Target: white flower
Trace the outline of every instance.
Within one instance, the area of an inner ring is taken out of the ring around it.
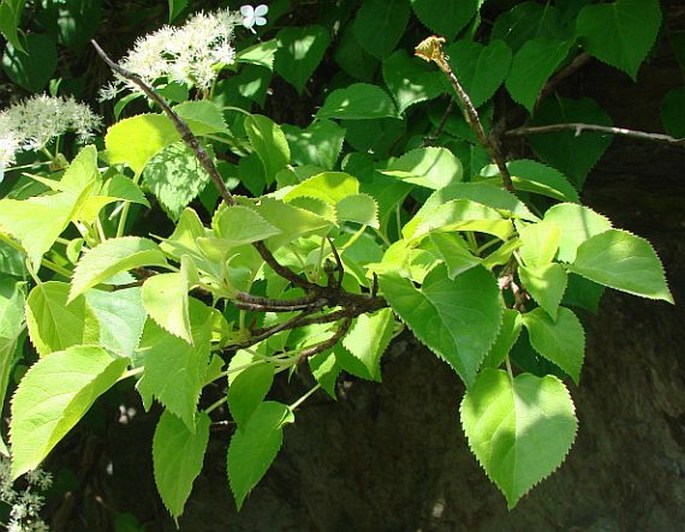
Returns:
[[[268,6],[261,4],[253,8],[251,5],[244,5],[239,9],[243,17],[242,21],[242,25],[246,28],[255,33],[254,26],[264,26],[267,22],[265,17],[268,12]]]
[[[87,141],[101,125],[101,118],[96,115],[85,105],[77,102],[71,97],[52,97],[45,95],[36,95],[13,105],[0,112],[0,167],[4,168],[14,163],[16,153],[23,151],[42,149],[53,139],[69,131],[75,131],[80,141]]]
[[[225,9],[212,13],[199,12],[180,27],[166,26],[142,38],[137,39],[133,47],[119,64],[123,68],[137,74],[149,85],[162,78],[168,82],[175,81],[206,90],[210,88],[221,68],[235,62],[235,50],[232,44],[234,27],[240,22],[240,16]],[[137,86],[124,78],[117,75],[117,79],[100,91],[100,99],[111,99],[126,87],[135,92],[141,92]]]

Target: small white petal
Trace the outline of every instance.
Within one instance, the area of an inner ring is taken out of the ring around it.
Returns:
[[[260,17],[264,17],[268,12],[268,6],[263,4],[257,6],[254,10],[254,12],[255,16]]]

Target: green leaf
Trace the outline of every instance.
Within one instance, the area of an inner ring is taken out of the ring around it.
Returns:
[[[557,311],[564,294],[567,284],[567,276],[566,269],[561,265],[557,263],[553,263],[529,267],[519,266],[519,274],[522,282],[526,290],[541,307],[550,315],[554,321],[557,317]]]
[[[555,169],[532,160],[523,159],[510,162],[507,165],[512,176],[515,188],[540,194],[562,201],[580,202],[578,193],[565,176]]]
[[[21,20],[21,15],[25,5],[25,0],[3,0],[0,6],[0,31],[10,44],[14,48],[21,52],[26,53],[18,33],[18,27]]]
[[[153,437],[152,452],[155,482],[162,501],[173,517],[177,519],[183,512],[185,504],[192,490],[193,482],[201,471],[208,442],[211,419],[206,413],[199,413],[194,432],[189,431],[182,420],[165,410],[160,418]]]
[[[4,230],[18,239],[21,243],[33,265],[34,269],[38,268],[41,258],[52,246],[61,233],[66,229],[81,199],[68,192],[60,192],[49,196],[36,196],[23,200],[17,200],[5,198],[0,201],[0,231]]]
[[[30,92],[37,93],[42,91],[46,86],[54,73],[57,66],[57,50],[53,38],[46,34],[31,33],[25,37],[25,45],[26,53],[10,44],[6,46],[2,61],[4,71],[12,81]]]
[[[570,179],[577,189],[581,189],[588,174],[612,142],[612,136],[600,133],[584,132],[579,135],[573,130],[532,135],[528,139],[536,154],[547,164],[559,170]],[[584,123],[611,126],[613,121],[596,102],[589,98],[574,100],[567,98],[556,97],[543,100],[530,123],[531,126],[540,126],[563,123]]]
[[[30,368],[21,381],[12,399],[12,417],[10,433],[12,452],[12,479],[37,467],[53,448],[82,417],[99,396],[109,389],[121,377],[129,361],[124,358],[114,358],[100,347],[78,345],[52,354],[40,360]]]
[[[253,209],[281,232],[266,240],[271,249],[278,249],[298,238],[313,235],[326,235],[333,226],[332,222],[310,211],[292,206],[265,196]]]
[[[316,113],[316,119],[331,119],[364,120],[389,117],[393,118],[397,117],[397,111],[392,101],[386,92],[378,86],[365,83],[357,83],[344,88],[335,90],[328,94],[323,105]]]
[[[638,68],[655,42],[661,23],[662,17],[658,0],[617,0],[611,4],[593,5],[586,6],[580,11],[576,23],[576,32],[587,51],[599,59],[629,74],[633,80],[637,79]]]
[[[578,246],[591,237],[611,229],[611,223],[607,218],[584,206],[573,204],[565,203],[553,206],[545,213],[544,222],[554,224],[561,229],[561,235],[559,242],[558,260],[564,262],[574,262]]]
[[[107,282],[111,277],[121,272],[144,266],[157,266],[164,267],[168,266],[166,259],[159,246],[149,239],[138,237],[120,237],[106,240],[82,256],[75,268],[69,301],[71,301],[91,288],[101,283]]]
[[[15,353],[25,328],[24,312],[25,296],[25,283],[8,277],[0,276],[0,404],[4,404],[10,374],[15,361]],[[4,441],[0,438],[0,454],[9,455],[2,449],[6,449]]]
[[[385,170],[380,170],[383,174],[395,177],[403,181],[436,190],[463,180],[463,169],[460,161],[446,148],[434,147],[413,149],[391,162]]]
[[[309,358],[308,361],[312,374],[316,380],[327,393],[334,399],[336,398],[335,391],[337,379],[341,371],[341,369],[337,362],[336,356],[333,352],[329,351],[315,355]]]
[[[236,504],[239,511],[248,494],[262,478],[275,458],[282,444],[282,434],[284,425],[294,422],[294,413],[285,405],[271,401],[260,404],[243,430],[236,431],[232,437],[229,445],[227,457],[227,467],[230,486],[235,498]]]
[[[376,228],[380,227],[378,219],[378,206],[375,200],[370,196],[366,194],[355,194],[344,198],[337,203],[336,208],[337,218],[339,222],[349,221]]]
[[[557,253],[562,230],[557,224],[546,221],[536,223],[518,228],[518,231],[521,242],[520,253],[526,265],[532,267],[548,265],[553,260]]]
[[[396,102],[400,115],[412,105],[419,102],[435,98],[446,91],[446,87],[442,73],[419,58],[410,56],[403,50],[397,50],[383,62],[382,72],[385,83]]]
[[[295,87],[301,95],[306,84],[321,61],[330,41],[329,33],[322,27],[318,25],[312,25],[303,27],[287,27],[279,31],[276,37],[278,48],[275,54],[274,68],[278,74]]]
[[[676,138],[685,138],[685,118],[681,110],[685,108],[685,87],[678,87],[668,92],[664,98],[661,109],[661,114],[662,122],[667,133]]]
[[[564,27],[559,8],[549,4],[542,5],[532,0],[514,4],[514,7],[498,16],[492,31],[491,39],[503,39],[514,52],[518,51],[523,45],[531,40],[539,37],[553,39],[570,37]]]
[[[193,345],[168,333],[152,320],[146,322],[138,351],[144,359],[145,371],[137,386],[146,409],[150,408],[153,398],[157,398],[172,413],[183,420],[188,429],[195,432],[196,405],[205,382],[209,359],[213,320],[213,310],[191,297],[188,303]]]
[[[512,60],[512,52],[505,42],[500,40],[492,40],[487,46],[467,40],[461,40],[446,47],[445,51],[449,57],[449,62],[463,87],[471,99],[475,107],[479,107],[491,98],[507,76]]]
[[[573,41],[543,38],[538,38],[526,42],[521,49],[517,51],[513,58],[511,69],[506,81],[506,86],[513,99],[532,112],[538,97],[547,80],[567,56]]]
[[[416,228],[426,215],[443,204],[456,199],[466,199],[500,211],[504,211],[507,216],[516,217],[529,221],[538,221],[537,217],[530,212],[526,205],[512,194],[496,186],[484,183],[454,183],[446,187],[437,190],[427,199],[413,218],[403,227],[403,233],[407,239],[416,232]]]
[[[186,7],[188,3],[188,0],[168,0],[169,12],[169,23],[172,23],[181,13]]]
[[[409,0],[368,0],[362,4],[355,17],[352,28],[355,36],[363,48],[372,55],[379,59],[384,59],[395,49],[407,25],[410,14]]]
[[[100,329],[96,314],[83,296],[68,299],[69,289],[69,284],[56,281],[50,281],[36,285],[31,291],[26,302],[26,317],[30,338],[39,354],[43,357],[55,351],[60,351],[74,345],[85,344],[98,344],[100,336]]]
[[[568,273],[568,284],[562,302],[565,306],[576,306],[588,310],[594,314],[598,314],[600,300],[605,290],[604,286],[600,285],[573,273]]]
[[[359,181],[354,177],[344,172],[323,172],[312,177],[304,181],[287,192],[283,199],[287,202],[299,197],[309,197],[319,199],[331,205],[335,205],[346,197],[354,195],[359,192]]]
[[[523,324],[528,331],[530,342],[534,349],[542,356],[555,364],[573,378],[574,382],[578,384],[584,357],[585,343],[585,335],[582,325],[574,313],[567,308],[559,307],[556,319],[551,318],[545,310],[538,308],[522,315]]]
[[[453,39],[476,14],[481,3],[479,0],[461,0],[459,3],[452,0],[411,0],[411,6],[418,19],[428,28],[437,35],[443,36],[449,39]]]
[[[250,365],[233,376],[228,390],[227,399],[231,414],[237,425],[239,430],[244,430],[252,416],[259,407],[273,384],[275,365],[267,363]],[[228,371],[236,370],[235,356],[229,365]],[[245,366],[243,362],[238,362],[238,366]],[[255,360],[251,358],[250,364]]]
[[[483,362],[482,367],[497,369],[507,356],[518,339],[521,331],[522,325],[521,314],[516,310],[504,308],[503,315],[502,326],[495,342]]]
[[[139,286],[111,292],[92,289],[86,292],[85,296],[88,304],[94,311],[99,323],[100,331],[99,345],[121,356],[132,358],[138,345],[147,316],[141,297],[141,290]]]
[[[105,139],[105,143],[109,164],[126,163],[139,176],[147,162],[165,147],[177,141],[180,137],[173,125],[166,116],[157,114],[143,114],[119,121],[108,129]]]
[[[475,267],[449,280],[446,267],[436,267],[426,277],[421,288],[417,289],[410,280],[390,272],[382,273],[379,277],[382,293],[398,316],[408,325],[418,339],[451,365],[468,386],[472,385],[481,362],[494,342],[500,327],[502,311],[497,284],[493,276],[482,267]]]
[[[513,233],[513,226],[510,220],[503,219],[497,210],[469,200],[460,199],[450,201],[421,216],[421,222],[412,226],[413,233],[409,234],[409,230],[405,227],[402,232],[405,238],[418,239],[434,231],[476,231],[494,235],[503,240],[507,240]]]
[[[221,107],[212,102],[205,100],[197,101],[185,101],[172,108],[187,124],[195,135],[201,136],[206,134],[221,133],[229,133],[223,117],[223,111]]]
[[[579,246],[575,260],[569,267],[571,271],[600,284],[632,294],[652,299],[660,299],[674,304],[673,298],[668,288],[661,262],[648,241],[625,231],[612,229],[589,238]]]
[[[440,256],[448,269],[448,275],[451,280],[458,275],[476,266],[482,262],[481,258],[474,255],[468,250],[468,246],[460,236],[454,233],[446,233],[434,231],[429,234],[429,240],[436,248]]]
[[[267,117],[260,115],[249,115],[244,122],[244,126],[252,146],[258,155],[263,164],[267,183],[273,182],[277,173],[288,165],[290,161],[290,149],[285,135],[279,126]]]
[[[567,454],[575,438],[577,423],[573,402],[564,384],[557,378],[550,375],[540,378],[524,373],[511,380],[505,371],[486,369],[481,372],[474,386],[467,391],[460,408],[462,424],[471,448],[484,470],[505,496],[510,510],[536,484],[557,469]]]
[[[345,26],[340,36],[334,51],[334,59],[344,72],[359,80],[364,81],[372,82],[379,65],[379,61],[365,50],[359,43],[352,29],[352,23]]]
[[[363,314],[358,317],[351,329],[343,339],[342,344],[351,354],[362,362],[373,379],[380,382],[381,376],[380,359],[391,341],[394,330],[394,320],[392,311],[388,309],[383,309],[371,315]]]
[[[283,125],[282,129],[290,146],[292,162],[298,165],[310,165],[320,167],[327,170],[333,169],[340,155],[345,135],[345,130],[332,121],[326,120],[315,121],[304,129],[290,125]]]
[[[377,118],[379,119],[361,120],[343,120],[341,123],[346,130],[345,140],[351,147],[359,152],[378,158],[386,159],[390,154],[398,142],[401,142],[407,132],[407,125],[406,121],[395,118]]]
[[[189,300],[188,293],[190,286],[187,269],[182,267],[180,272],[158,274],[146,279],[142,287],[141,294],[144,307],[149,316],[160,326],[171,334],[183,339],[191,345],[193,341],[189,312]]]
[[[231,246],[237,246],[254,242],[266,239],[272,236],[280,234],[281,231],[268,222],[261,216],[251,208],[238,205],[221,209],[216,213],[212,222],[213,230],[217,237],[229,242]]]
[[[158,153],[148,160],[143,172],[143,179],[146,186],[157,197],[165,211],[173,221],[177,220],[183,210],[205,187],[210,180],[210,177],[193,152],[182,140],[163,147]]]
[[[272,71],[274,65],[275,55],[278,48],[278,43],[276,39],[271,39],[249,47],[236,54],[236,62],[252,64],[265,67]]]

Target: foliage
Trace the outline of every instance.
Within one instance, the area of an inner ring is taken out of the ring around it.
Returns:
[[[529,489],[560,466],[574,441],[577,423],[566,377],[580,382],[586,342],[581,321],[569,305],[595,309],[602,286],[673,303],[660,262],[648,241],[613,226],[607,218],[580,204],[582,182],[611,141],[562,131],[532,136],[530,149],[504,160],[499,150],[512,120],[532,126],[585,121],[610,126],[610,119],[593,100],[549,97],[567,73],[592,56],[634,77],[657,38],[662,13],[656,0],[524,2],[504,10],[483,0],[456,3],[410,0],[344,2],[342,7],[312,6],[315,23],[281,27],[306,7],[275,1],[268,16],[264,7],[244,9],[245,29],[236,10],[191,16],[189,1],[169,1],[168,19],[174,23],[141,40],[114,69],[115,81],[102,94],[115,100],[114,116],[123,117],[132,107],[145,112],[114,120],[93,145],[73,145],[63,129],[54,129],[38,144],[21,147],[0,135],[4,176],[0,211],[0,390],[3,394],[19,361],[35,361],[13,392],[10,431],[13,477],[36,468],[100,395],[121,379],[135,379],[146,410],[158,401],[164,409],[152,443],[155,479],[162,499],[174,518],[179,518],[201,467],[213,421],[229,415],[236,425],[227,453],[227,475],[238,508],[269,468],[300,403],[321,387],[333,397],[340,371],[380,382],[383,351],[405,327],[456,372],[467,388],[461,407],[461,422],[474,454],[513,508]],[[23,2],[1,1],[0,29],[8,41],[2,66],[11,80],[28,91],[40,92],[56,74],[55,44],[76,50],[95,32],[72,1],[60,2],[75,28],[59,17],[51,34],[22,31]],[[318,382],[303,398],[287,406],[268,395],[278,372],[310,374]],[[282,97],[267,90],[271,84],[290,84],[313,118],[266,116]],[[553,367],[553,376],[509,359],[515,343],[526,342]],[[669,93],[662,110],[668,131],[682,132],[678,112],[682,91]],[[158,204],[174,228],[158,237],[140,213]],[[200,399],[204,388],[219,386],[222,397],[209,406]],[[39,126],[48,119],[37,114],[26,118]],[[34,5],[39,20],[50,13]],[[507,107],[494,109],[495,94]],[[330,67],[344,71],[326,79]],[[16,155],[24,166],[10,167]],[[447,39],[427,38],[434,31]]]

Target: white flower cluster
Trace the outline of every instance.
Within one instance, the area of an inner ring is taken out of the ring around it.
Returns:
[[[71,97],[52,97],[45,95],[35,95],[0,112],[0,170],[14,163],[16,152],[43,149],[52,139],[70,131],[76,132],[80,141],[84,142],[91,138],[94,130],[100,127],[101,123],[100,117],[96,115],[85,105],[77,102]]]
[[[133,49],[118,63],[121,67],[138,75],[148,84],[152,84],[161,78],[186,84],[202,90],[209,90],[221,67],[234,63],[235,53],[232,43],[234,27],[241,22],[242,16],[226,9],[211,13],[199,12],[180,27],[164,26],[155,32],[136,40]],[[113,99],[123,88],[128,88],[135,92],[141,92],[136,85],[117,75],[115,80],[101,91],[102,100]]]
[[[23,490],[16,490],[11,480],[10,467],[10,459],[0,456],[0,500],[10,506],[10,519],[5,528],[10,532],[47,532],[49,529],[47,525],[40,517],[40,511],[44,503],[44,498],[36,491],[44,491],[52,485],[52,478],[50,473],[37,469],[26,474],[25,479],[28,486]]]

